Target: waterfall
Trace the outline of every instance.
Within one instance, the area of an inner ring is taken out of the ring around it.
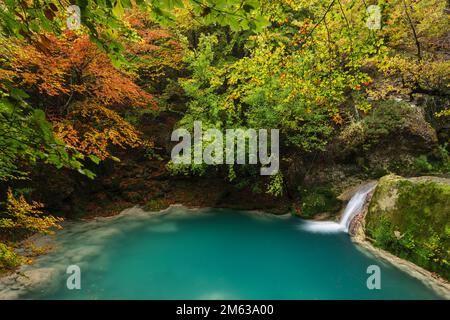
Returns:
[[[345,209],[339,222],[325,221],[304,221],[301,226],[301,229],[312,232],[323,233],[348,232],[349,227],[351,222],[356,215],[361,211],[365,203],[368,194],[375,188],[376,184],[375,182],[371,182],[360,187],[352,197],[348,203]]]
[[[375,188],[375,183],[372,182],[365,185],[358,190],[353,196],[347,205],[341,218],[339,225],[343,228],[345,232],[348,232],[352,219],[360,212],[364,205],[368,194]]]

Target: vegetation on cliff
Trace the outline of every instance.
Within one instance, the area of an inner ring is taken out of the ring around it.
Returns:
[[[373,196],[366,217],[366,234],[373,239],[375,245],[387,250],[400,257],[408,260],[428,270],[438,273],[447,279],[450,279],[450,180],[440,182],[427,179],[415,180],[410,180],[393,175],[389,175],[380,179]]]

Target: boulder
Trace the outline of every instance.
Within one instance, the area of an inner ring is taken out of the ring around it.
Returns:
[[[374,245],[412,262],[428,270],[439,274],[446,279],[450,279],[450,179],[428,177],[412,178],[408,179],[393,175],[388,175],[380,179],[372,197],[365,219],[365,226],[366,236],[372,239]]]

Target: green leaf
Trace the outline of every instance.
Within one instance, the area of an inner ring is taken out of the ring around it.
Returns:
[[[10,93],[11,97],[17,100],[19,100],[29,98],[29,96],[24,90],[16,88],[12,87],[14,88],[11,88]]]
[[[112,10],[113,15],[117,17],[117,18],[121,18],[123,16],[124,12],[124,8],[121,1],[119,0],[118,0]]]
[[[80,169],[82,168],[78,169],[78,172],[82,174],[83,175],[84,175],[90,179],[94,179],[96,175],[91,171],[87,169]]]
[[[132,4],[130,0],[122,0],[122,4],[124,8],[131,8],[132,6]]]
[[[89,157],[94,163],[98,165],[100,163],[101,159],[94,155],[89,155]]]

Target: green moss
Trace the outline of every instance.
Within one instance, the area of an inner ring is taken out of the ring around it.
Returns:
[[[366,219],[366,227],[367,235],[374,239],[376,245],[429,270],[440,274],[446,278],[450,279],[450,239],[448,235],[450,227],[450,186],[443,183],[428,181],[413,182],[400,177],[391,175],[382,178],[373,196]]]
[[[153,211],[159,211],[167,208],[169,205],[166,199],[162,198],[157,198],[159,199],[153,199],[147,202],[144,207],[144,210]]]
[[[310,218],[317,214],[327,212],[337,212],[340,208],[341,202],[337,199],[335,193],[328,188],[324,187],[311,187],[313,188],[304,189],[300,190],[300,198],[301,216],[306,218]]]

